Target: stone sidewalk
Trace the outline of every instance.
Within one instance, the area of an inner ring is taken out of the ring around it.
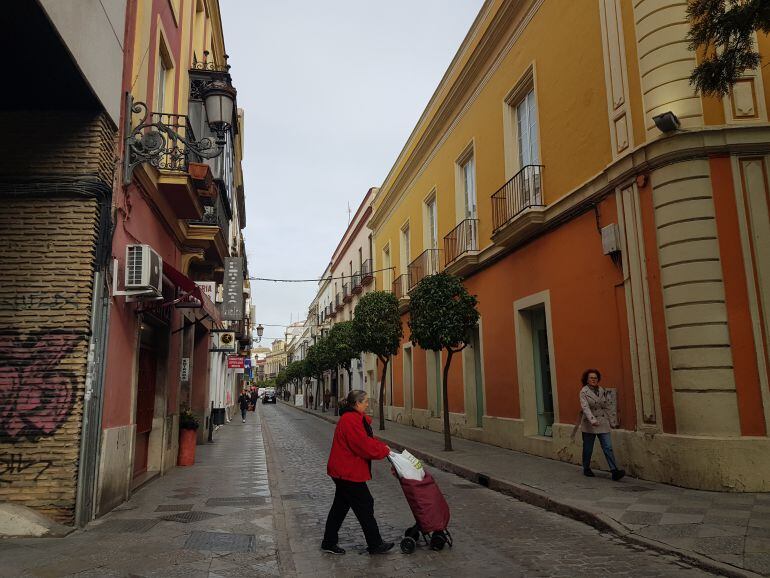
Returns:
[[[407,449],[425,462],[524,501],[592,525],[601,530],[613,532],[628,541],[661,551],[677,553],[685,559],[711,571],[734,576],[770,575],[770,493],[723,493],[692,490],[628,477],[619,482],[611,482],[608,472],[598,472],[596,478],[585,478],[579,466],[453,437],[454,452],[443,452],[443,434],[387,421],[385,432],[374,431],[377,436],[393,447]],[[332,413],[296,408],[332,422],[337,419]]]
[[[216,431],[214,443],[197,447],[196,464],[191,467],[179,467],[145,485],[132,495],[130,500],[103,517],[63,538],[10,538],[0,540],[0,578],[115,577],[164,577],[217,578],[227,576],[279,576],[281,572],[277,553],[271,494],[265,452],[258,415],[249,412],[245,425],[238,419]]]

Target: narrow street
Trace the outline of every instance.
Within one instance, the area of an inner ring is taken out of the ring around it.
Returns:
[[[249,413],[246,425],[236,419],[216,433],[216,443],[199,447],[195,466],[175,469],[136,492],[128,502],[82,530],[63,538],[11,539],[0,541],[0,576],[45,578],[99,576],[148,577],[183,576],[207,578],[226,576],[401,576],[411,574],[443,576],[702,576],[709,575],[670,557],[632,547],[587,526],[528,505],[446,473],[430,468],[452,508],[454,547],[437,553],[421,547],[412,555],[403,555],[397,547],[387,555],[372,557],[365,553],[362,533],[351,512],[342,528],[340,544],[349,552],[344,556],[323,555],[318,549],[333,490],[324,469],[333,431],[332,424],[286,406],[258,404],[257,413]],[[370,485],[383,538],[398,541],[404,528],[413,523],[408,506],[385,461],[374,464],[374,479]]]
[[[674,558],[628,546],[616,538],[604,535],[585,525],[536,508],[469,482],[457,476],[430,468],[452,510],[451,530],[456,545],[437,553],[421,547],[413,555],[404,555],[396,548],[388,555],[373,558],[366,554],[362,533],[352,513],[348,515],[340,536],[340,544],[348,553],[340,557],[319,553],[319,547],[326,515],[333,496],[333,486],[325,471],[333,430],[333,425],[279,403],[260,407],[270,463],[271,484],[274,489],[273,503],[276,516],[288,536],[277,536],[277,542],[283,573],[301,576],[401,576],[409,574],[444,576],[704,576],[709,574],[685,565]],[[375,511],[383,538],[398,542],[404,529],[414,522],[398,482],[391,477],[386,461],[373,466],[373,480],[369,485],[375,499]]]

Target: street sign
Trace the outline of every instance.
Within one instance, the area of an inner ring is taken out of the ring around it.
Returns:
[[[183,357],[181,360],[181,365],[180,380],[183,382],[189,382],[190,366],[190,357]]]

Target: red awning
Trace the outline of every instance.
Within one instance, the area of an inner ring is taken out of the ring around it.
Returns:
[[[182,301],[189,301],[196,300],[197,304],[190,305],[193,307],[203,307],[203,296],[200,287],[193,281],[165,261],[163,263],[163,273],[183,294],[176,297],[174,304]]]

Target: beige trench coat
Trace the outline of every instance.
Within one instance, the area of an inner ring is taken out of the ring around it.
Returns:
[[[605,388],[599,387],[595,392],[590,386],[586,385],[581,389],[579,398],[582,411],[582,417],[580,425],[581,432],[594,434],[605,433],[610,433],[612,425],[610,421],[610,403]],[[590,423],[592,417],[598,421],[598,425],[595,426]]]

